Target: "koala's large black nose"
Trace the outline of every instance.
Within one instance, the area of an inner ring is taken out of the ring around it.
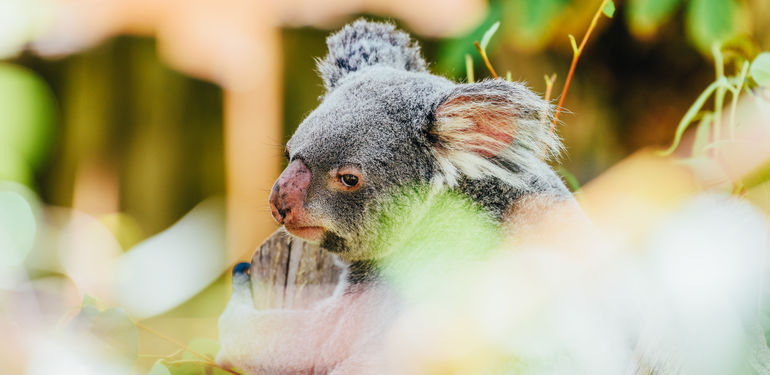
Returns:
[[[302,160],[296,160],[291,162],[283,172],[274,185],[270,195],[269,201],[272,215],[279,224],[294,225],[298,221],[303,221],[304,205],[304,200],[311,181],[311,171]]]

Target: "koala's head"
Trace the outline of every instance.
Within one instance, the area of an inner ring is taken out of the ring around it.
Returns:
[[[521,84],[497,80],[461,84],[430,74],[416,44],[405,33],[395,30],[393,25],[358,20],[328,38],[329,54],[317,63],[326,91],[321,103],[300,125],[285,149],[289,164],[274,185],[270,199],[273,217],[291,234],[315,242],[349,260],[360,260],[372,257],[362,247],[369,233],[367,224],[377,203],[397,188],[413,184],[454,187],[462,180],[497,178],[515,187],[526,184],[510,171],[525,169],[531,161],[539,162],[547,153],[560,151],[559,141],[550,131],[550,105]]]

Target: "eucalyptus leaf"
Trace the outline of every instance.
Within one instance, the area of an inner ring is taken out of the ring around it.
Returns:
[[[40,77],[28,69],[16,65],[5,63],[0,63],[0,149],[7,151],[12,150],[26,165],[37,166],[43,161],[52,138],[55,107],[53,95],[50,89]]]
[[[398,190],[375,211],[376,236],[373,236],[367,245],[375,254],[389,254],[383,268],[383,276],[392,281],[394,288],[398,288],[406,298],[423,298],[446,278],[440,276],[460,269],[469,262],[484,258],[496,249],[502,239],[496,223],[491,222],[472,201],[452,191],[436,191],[425,186],[416,186]]]
[[[609,0],[605,5],[603,9],[602,8],[602,12],[606,17],[610,18],[613,18],[616,9],[613,0]]]
[[[573,54],[577,55],[579,51],[578,48],[575,37],[571,34],[568,34],[568,37],[570,41],[571,47],[573,51]]]
[[[655,33],[661,25],[670,19],[683,0],[629,0],[627,3],[627,9],[626,16],[631,30],[637,37],[647,37]]]
[[[516,46],[523,49],[534,50],[543,48],[554,33],[560,30],[554,20],[559,18],[569,4],[569,0],[541,0],[537,1],[523,0],[509,0],[503,2],[502,32],[507,40],[511,41]]]
[[[559,166],[556,171],[567,183],[571,191],[576,193],[581,191],[581,186],[576,176],[570,172],[566,168]]]
[[[697,48],[704,54],[711,54],[711,49],[713,44],[725,41],[738,34],[740,30],[738,21],[739,13],[739,4],[734,0],[691,0],[688,5],[686,12],[686,27],[688,36]]]
[[[477,28],[465,35],[458,38],[449,39],[442,42],[439,46],[436,70],[442,74],[459,79],[467,78],[467,74],[463,74],[467,69],[466,55],[470,55],[475,63],[482,64],[481,59],[474,45],[474,41],[480,40],[484,34],[492,25],[500,20],[502,16],[502,5],[500,1],[492,1],[489,5],[489,10],[484,20]]]
[[[33,173],[28,163],[26,162],[21,154],[12,148],[2,148],[2,140],[0,140],[0,181],[10,181],[22,184],[33,188]],[[2,133],[1,128],[0,133]]]
[[[770,52],[762,52],[757,56],[751,64],[749,71],[750,76],[761,86],[770,87]]]
[[[499,21],[493,24],[484,34],[481,40],[480,45],[482,50],[486,52],[486,49],[492,37],[498,29],[500,25]]]

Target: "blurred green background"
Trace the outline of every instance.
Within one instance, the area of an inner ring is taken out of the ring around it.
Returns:
[[[77,52],[53,59],[26,50],[0,64],[0,178],[21,182],[36,190],[46,204],[73,206],[78,171],[91,172],[117,186],[117,210],[128,215],[142,232],[129,243],[165,229],[205,197],[225,192],[222,90],[217,84],[189,77],[168,67],[159,56],[153,37],[117,36]],[[713,41],[741,35],[751,36],[757,50],[770,50],[769,6],[765,0],[631,0],[618,2],[615,18],[602,20],[579,65],[560,128],[568,151],[563,161],[566,168],[584,183],[633,151],[646,146],[663,146],[670,142],[677,121],[700,91],[714,78],[709,48]],[[462,36],[439,39],[417,36],[433,72],[460,80],[465,79],[465,53],[474,56],[477,77],[488,75],[473,44],[498,19],[502,26],[488,49],[497,71],[510,71],[514,80],[526,81],[536,92],[545,92],[544,74],[558,73],[554,94],[560,91],[571,57],[567,33],[581,37],[596,5],[592,2],[561,0],[531,1],[520,0],[490,1],[483,20]],[[331,30],[306,27],[283,27],[280,32],[283,67],[283,140],[317,104],[323,88],[315,72],[314,58],[325,54],[324,38]],[[399,19],[376,14],[364,14],[370,18],[387,19],[399,23]]]

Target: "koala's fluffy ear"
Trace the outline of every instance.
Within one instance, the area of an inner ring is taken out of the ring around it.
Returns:
[[[434,151],[444,171],[451,176],[460,173],[473,178],[491,174],[503,178],[505,173],[499,166],[500,162],[521,165],[527,164],[525,160],[534,157],[542,159],[556,156],[562,151],[562,145],[557,135],[551,131],[552,106],[521,83],[509,82],[499,79],[458,85],[436,106],[430,132],[435,141]]]
[[[367,67],[379,65],[410,71],[422,72],[426,71],[426,64],[420,53],[419,45],[411,40],[408,34],[397,30],[393,24],[369,22],[364,19],[360,19],[346,26],[341,30],[327,38],[328,52],[327,56],[317,61],[317,66],[324,83],[327,93],[337,87],[339,80],[349,73],[359,71]]]

